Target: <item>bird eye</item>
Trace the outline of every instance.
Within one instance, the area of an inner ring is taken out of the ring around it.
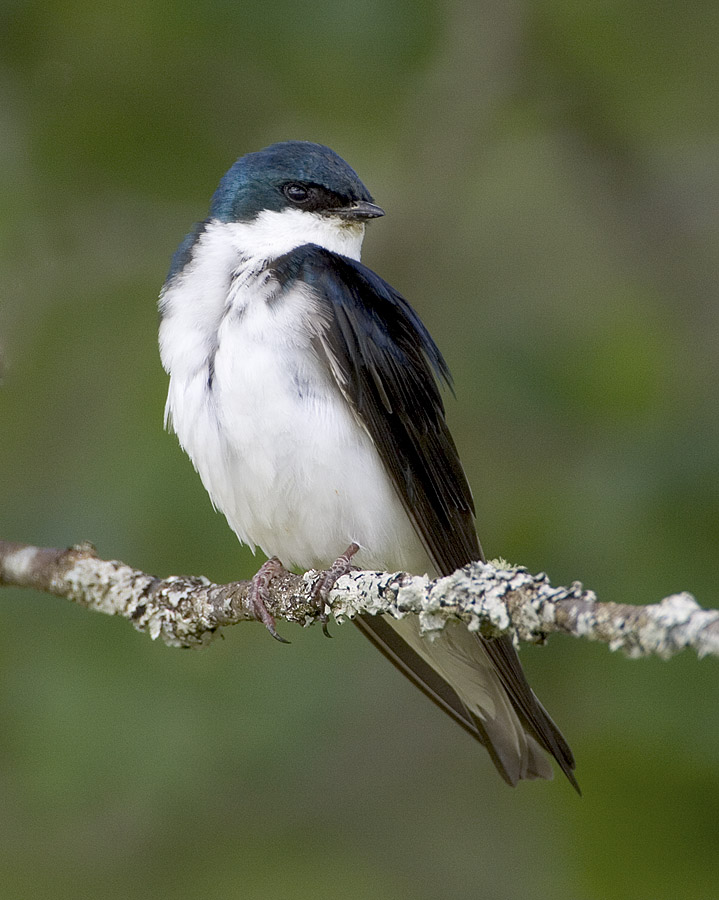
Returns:
[[[290,183],[283,186],[283,191],[286,197],[292,202],[298,204],[302,204],[308,199],[309,193],[308,189],[304,185],[296,183]]]

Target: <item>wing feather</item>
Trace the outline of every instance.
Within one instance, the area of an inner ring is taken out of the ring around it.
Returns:
[[[397,291],[361,263],[308,244],[273,262],[273,272],[281,286],[303,282],[311,289],[321,309],[316,343],[339,387],[370,435],[423,545],[439,573],[448,574],[474,560],[485,559],[474,527],[474,507],[471,491],[447,424],[437,379],[451,387],[451,376],[443,357],[415,311]],[[488,749],[504,778],[514,781],[484,725],[456,690],[381,619],[364,616],[357,626],[403,673]],[[565,740],[530,688],[510,638],[488,640],[476,635],[478,656],[485,652],[526,732],[555,757],[572,784],[578,789],[573,773],[574,759]]]

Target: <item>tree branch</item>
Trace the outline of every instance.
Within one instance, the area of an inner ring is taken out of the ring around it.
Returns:
[[[450,619],[458,619],[487,636],[514,635],[521,641],[540,643],[552,632],[601,641],[634,657],[655,654],[665,658],[691,646],[699,656],[719,654],[719,610],[702,610],[689,593],[674,594],[655,605],[641,606],[598,602],[593,592],[584,590],[578,581],[568,588],[552,586],[545,574],[533,575],[523,568],[474,563],[434,582],[423,576],[356,571],[340,579],[330,595],[328,609],[338,619],[364,614],[419,615],[426,633],[438,632]],[[161,580],[117,561],[101,561],[90,544],[80,544],[65,550],[0,541],[0,585],[29,587],[63,597],[93,610],[128,619],[137,629],[172,646],[191,647],[203,645],[218,628],[255,618],[248,602],[249,581],[217,585],[202,577],[174,576]],[[317,572],[301,576],[285,573],[271,581],[269,611],[279,619],[304,625],[318,619],[320,612],[310,594]]]

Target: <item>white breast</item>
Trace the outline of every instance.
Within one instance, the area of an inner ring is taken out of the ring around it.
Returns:
[[[325,365],[316,355],[311,340],[319,325],[319,310],[308,292],[302,289],[276,296],[277,287],[268,277],[263,258],[238,254],[235,225],[219,225],[200,240],[192,267],[164,291],[161,342],[162,361],[170,374],[167,413],[184,449],[189,454],[215,506],[223,512],[240,540],[282,560],[287,565],[325,567],[354,540],[362,548],[356,563],[368,567],[425,571],[427,558],[370,438],[354,416]],[[217,262],[223,262],[224,277],[218,277]]]

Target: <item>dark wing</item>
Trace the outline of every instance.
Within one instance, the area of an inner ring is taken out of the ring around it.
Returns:
[[[408,302],[386,282],[361,263],[308,244],[276,260],[271,268],[280,285],[307,283],[326,315],[321,341],[341,390],[370,434],[408,514],[437,570],[446,575],[474,560],[484,559],[474,525],[474,508],[471,492],[445,419],[444,407],[434,376],[451,385],[448,367],[426,328]],[[510,638],[487,640],[479,637],[523,725],[557,761],[575,788],[574,763],[570,748],[529,687]],[[454,690],[380,619],[365,616],[358,627],[408,677],[493,753],[481,722],[465,706]]]
[[[327,308],[326,327],[321,340],[331,357],[332,368],[344,394],[367,429],[413,523],[438,571],[448,574],[472,560],[483,559],[473,520],[474,507],[471,492],[446,422],[442,400],[433,373],[450,385],[448,366],[416,313],[398,292],[362,264],[308,244],[275,261],[272,268],[280,283],[304,282],[311,287],[319,303]]]

